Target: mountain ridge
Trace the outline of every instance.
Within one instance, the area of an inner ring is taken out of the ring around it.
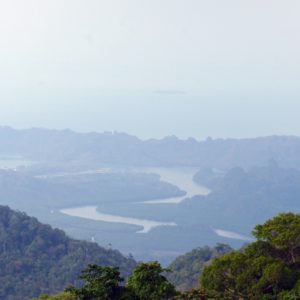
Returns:
[[[70,284],[79,285],[77,278],[81,270],[91,263],[107,266],[119,266],[123,275],[128,276],[137,263],[131,257],[127,258],[122,255],[118,250],[106,249],[94,243],[76,240],[69,238],[62,230],[54,229],[49,225],[42,224],[35,218],[27,216],[25,213],[11,210],[8,206],[0,206],[0,253],[0,298],[4,300],[23,300],[30,299],[44,293],[55,293],[61,291],[66,286]]]
[[[79,164],[83,165],[120,166],[130,166],[203,167],[208,166],[220,169],[228,169],[238,166],[246,168],[255,165],[259,166],[267,163],[270,159],[274,159],[280,166],[300,168],[300,137],[278,135],[254,138],[238,139],[214,139],[208,138],[204,141],[198,141],[193,138],[182,140],[174,136],[166,137],[162,139],[154,139],[142,140],[135,136],[124,133],[112,133],[108,132],[100,133],[93,132],[87,133],[79,133],[69,130],[55,130],[35,128],[23,130],[16,130],[10,127],[0,127],[0,147],[2,154],[18,155],[28,159],[43,163],[48,162]]]

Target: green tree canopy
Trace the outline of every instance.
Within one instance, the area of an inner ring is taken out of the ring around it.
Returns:
[[[286,255],[285,258],[291,263],[295,263],[300,261],[300,216],[292,213],[287,213],[285,214],[281,214],[272,219],[267,221],[264,225],[257,225],[254,230],[253,233],[258,239],[266,242],[271,245],[275,249]]]
[[[121,292],[122,288],[120,284],[123,280],[120,276],[119,268],[115,267],[107,267],[99,266],[94,264],[90,264],[87,268],[82,271],[80,278],[84,280],[84,284],[82,288],[69,287],[65,290],[69,292],[76,295],[79,299],[86,300],[102,300],[100,299],[112,300],[119,299]]]
[[[175,288],[166,278],[163,273],[169,270],[162,268],[158,262],[151,262],[149,263],[142,263],[141,265],[137,266],[132,275],[128,280],[127,287],[133,291],[137,296],[139,300],[163,300],[172,299],[176,294]]]
[[[242,251],[238,252],[234,252],[214,260],[211,265],[205,268],[201,278],[201,284],[208,293],[215,293],[218,299],[291,299],[300,299],[299,289],[300,283],[300,249],[299,245],[300,231],[300,215],[289,213],[285,214],[281,214],[262,225],[257,225],[252,233],[259,239],[257,241],[249,245]],[[291,297],[297,295],[298,298],[282,298],[285,297]]]

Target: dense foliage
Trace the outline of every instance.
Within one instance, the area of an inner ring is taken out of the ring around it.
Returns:
[[[92,266],[82,272],[85,283],[82,288],[68,288],[67,291],[76,296],[75,300],[98,300],[102,299],[113,300],[164,300],[168,299],[177,300],[275,300],[293,300],[300,299],[300,216],[292,213],[281,214],[262,225],[257,225],[252,233],[258,240],[238,251],[234,251],[214,259],[204,270],[201,277],[201,288],[190,290],[186,292],[176,292],[174,287],[166,278],[163,273],[168,270],[163,269],[158,262],[146,263],[137,266],[125,285],[121,285],[122,280],[117,268]],[[215,247],[225,252],[230,249],[223,245]],[[52,300],[56,298],[39,298]],[[210,253],[207,248],[205,253]],[[65,295],[70,298],[70,293]]]
[[[184,291],[199,287],[199,278],[205,266],[210,263],[212,259],[216,258],[225,254],[233,250],[229,245],[219,244],[214,247],[209,247],[207,246],[194,249],[190,252],[178,257],[173,261],[169,267],[170,271],[167,275],[167,279],[175,285],[177,289]]]
[[[168,270],[162,268],[158,262],[151,262],[149,263],[143,263],[136,267],[133,273],[130,277],[126,285],[122,285],[123,280],[120,276],[118,268],[110,267],[106,267],[95,265],[90,265],[82,271],[80,278],[84,280],[84,283],[82,287],[78,288],[71,286],[67,288],[65,293],[59,294],[55,296],[42,295],[38,300],[54,300],[58,299],[73,300],[73,298],[77,300],[166,300],[173,299],[178,294],[175,290],[175,288],[171,283],[170,284],[162,273]]]
[[[52,293],[63,290],[65,286],[70,284],[79,285],[77,278],[81,271],[88,263],[96,263],[105,266],[119,266],[122,274],[128,276],[136,264],[134,260],[126,258],[117,251],[113,250],[107,250],[94,243],[74,240],[67,237],[64,232],[39,223],[35,218],[31,218],[20,212],[13,211],[7,207],[0,207],[0,289],[0,300],[22,300],[29,299],[43,293]]]
[[[153,262],[151,263],[144,263],[140,265],[136,268],[131,276],[128,281],[127,287],[134,292],[138,299],[145,300],[160,300],[169,299],[173,298],[176,294],[175,288],[166,278],[162,273],[169,271],[162,268],[158,262]]]
[[[69,287],[65,290],[80,299],[84,300],[95,299],[105,299],[110,300],[117,299],[121,298],[124,288],[119,284],[124,280],[120,276],[119,268],[115,267],[107,267],[99,266],[94,264],[87,266],[89,267],[83,270],[80,279],[84,280],[84,284],[83,287],[77,288],[73,286]]]
[[[217,299],[291,299],[300,299],[300,215],[296,215],[291,213],[281,214],[262,225],[257,225],[252,233],[257,237],[257,241],[246,247],[243,251],[237,252],[233,252],[220,258],[214,260],[212,264],[205,268],[201,280],[202,287],[209,293],[213,293]]]

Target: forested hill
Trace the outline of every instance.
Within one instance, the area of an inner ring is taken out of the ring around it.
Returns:
[[[191,211],[196,211],[198,219],[209,224],[212,228],[223,229],[243,234],[249,236],[251,230],[257,223],[261,223],[279,213],[292,211],[299,214],[300,180],[300,171],[295,169],[281,168],[271,162],[268,166],[262,167],[256,167],[246,171],[240,168],[233,168],[229,172],[222,176],[211,177],[209,186],[212,188],[212,193],[205,198],[198,196],[194,197],[191,201],[186,201],[181,204],[181,213],[185,209]]]
[[[251,139],[208,139],[200,143],[192,138],[185,140],[181,140],[174,136],[164,138],[160,140],[152,139],[144,141],[124,133],[78,133],[68,130],[53,130],[39,129],[17,130],[7,127],[0,127],[0,144],[1,154],[21,156],[27,159],[38,161],[44,161],[60,163],[69,163],[86,166],[105,165],[150,166],[182,166],[203,167],[207,166],[220,169],[227,169],[238,166],[247,168],[257,165],[264,165],[271,159],[276,160],[280,166],[300,168],[300,138],[288,136],[274,136]]]
[[[0,300],[23,300],[30,299],[42,293],[54,293],[62,290],[70,284],[79,284],[77,279],[81,270],[91,263],[100,265],[119,266],[123,276],[128,276],[136,265],[136,262],[130,258],[126,258],[119,252],[115,250],[105,249],[94,243],[74,240],[66,236],[64,232],[57,229],[53,229],[48,225],[41,224],[37,219],[29,217],[23,213],[14,211],[7,207],[0,206]]]
[[[206,246],[197,248],[185,254],[178,257],[170,264],[169,268],[171,272],[167,276],[170,282],[176,286],[176,288],[182,291],[188,290],[199,287],[199,279],[201,274],[206,266],[214,259],[234,250],[230,246],[223,244],[219,244],[214,247],[210,247]]]

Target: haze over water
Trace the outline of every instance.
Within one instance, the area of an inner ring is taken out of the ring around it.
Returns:
[[[300,41],[299,1],[259,0],[246,1],[232,0],[225,1],[183,0],[124,0],[104,1],[90,0],[87,4],[80,0],[51,1],[19,0],[1,1],[0,8],[0,43],[6,47],[0,47],[1,63],[0,118],[1,124],[20,128],[39,127],[63,129],[68,128],[78,131],[116,131],[126,132],[144,138],[159,138],[174,134],[182,138],[193,137],[204,140],[207,136],[218,137],[251,137],[277,134],[300,135],[300,122],[298,116],[300,105],[299,97]]]

